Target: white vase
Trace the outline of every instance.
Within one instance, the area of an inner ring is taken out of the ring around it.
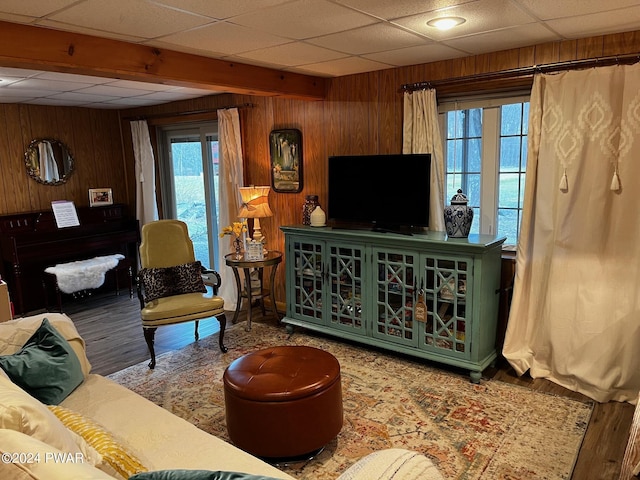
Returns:
[[[311,214],[310,217],[310,225],[316,227],[321,227],[326,225],[326,215],[320,206],[317,206]]]

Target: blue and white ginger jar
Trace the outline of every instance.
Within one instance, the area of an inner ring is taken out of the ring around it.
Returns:
[[[457,194],[452,197],[450,205],[444,207],[444,219],[446,231],[448,236],[454,238],[464,238],[468,237],[471,227],[474,213],[472,208],[468,206],[468,198],[463,194],[461,189],[457,189]]]

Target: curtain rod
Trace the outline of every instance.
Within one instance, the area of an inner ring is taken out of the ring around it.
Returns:
[[[530,76],[537,73],[545,73],[584,68],[604,66],[609,66],[619,64],[632,64],[640,61],[640,51],[639,53],[612,56],[598,57],[589,59],[565,61],[504,70],[493,72],[475,74],[467,76],[431,81],[426,81],[402,85],[400,90],[403,92],[410,92],[423,89],[436,88],[439,86],[450,86],[469,82],[499,80],[520,77]]]
[[[207,109],[188,111],[184,111],[169,113],[162,113],[145,115],[131,116],[123,117],[124,120],[134,121],[135,120],[144,120],[156,118],[175,117],[180,116],[193,115],[216,112],[219,110],[225,110],[235,108],[251,108],[255,106],[255,104],[249,103],[242,103],[244,104],[239,104],[214,108],[215,109]]]

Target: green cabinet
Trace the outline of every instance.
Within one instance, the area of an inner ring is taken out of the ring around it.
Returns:
[[[289,326],[299,326],[355,341],[463,368],[469,369],[472,381],[479,382],[482,371],[498,356],[495,347],[501,260],[501,246],[505,239],[482,235],[471,235],[466,239],[447,238],[444,232],[428,232],[409,235],[332,228],[328,227],[286,226],[281,228],[285,235],[287,312],[282,321]]]

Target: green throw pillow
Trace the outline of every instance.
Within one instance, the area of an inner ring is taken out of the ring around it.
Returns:
[[[0,356],[0,366],[15,384],[43,403],[50,405],[57,405],[62,401],[83,382],[84,378],[80,362],[72,347],[54,327],[44,318],[41,325],[20,350],[12,355]]]
[[[176,470],[163,470],[139,473],[129,477],[129,480],[278,480],[277,478],[236,472],[220,471],[196,470],[190,470],[178,469]]]

